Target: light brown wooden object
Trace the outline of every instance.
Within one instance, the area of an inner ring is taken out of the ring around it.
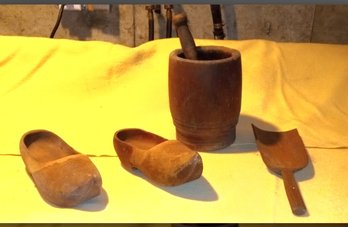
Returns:
[[[180,142],[176,140],[168,140],[152,133],[139,129],[123,129],[116,132],[113,139],[114,148],[124,168],[130,171],[133,169],[138,169],[151,181],[156,184],[166,186],[176,186],[196,179],[201,176],[203,169],[202,159],[198,153],[190,149]]]
[[[262,130],[253,125],[252,124],[257,146],[264,162],[269,169],[277,173],[282,175],[286,192],[292,211],[296,215],[301,215],[306,214],[307,210],[299,189],[298,185],[294,177],[293,173],[307,166],[308,162],[308,156],[302,140],[298,133],[297,129],[283,132],[274,132]]]
[[[96,167],[87,156],[76,151],[58,136],[50,131],[42,130],[33,130],[24,134],[20,140],[20,152],[28,173],[34,182],[38,191],[45,201],[60,207],[73,207],[87,200],[97,196],[101,193],[102,179],[99,172]]]

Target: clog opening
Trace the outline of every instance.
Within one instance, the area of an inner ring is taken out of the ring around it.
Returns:
[[[24,139],[24,145],[25,143],[26,147],[28,147],[33,143],[43,138],[48,138],[49,136],[47,132],[35,132],[37,133],[32,133],[27,135]]]
[[[67,144],[59,137],[51,132],[42,130],[43,131],[37,130],[39,131],[34,131],[29,133],[24,137],[23,142],[25,146],[30,154],[30,156],[38,161],[43,163],[51,161],[68,156],[74,154],[78,154],[78,152],[76,151]]]
[[[119,140],[127,143],[138,148],[145,149],[149,149],[154,146],[167,140],[165,139],[152,133],[148,132],[138,129],[125,129],[127,130],[119,131],[116,136]]]
[[[117,137],[121,140],[124,141],[127,139],[129,132],[125,131],[121,131],[117,133]]]

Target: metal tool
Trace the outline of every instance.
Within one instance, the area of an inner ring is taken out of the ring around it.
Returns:
[[[222,21],[221,10],[221,9],[220,5],[217,5],[213,4],[211,5],[210,5],[212,16],[214,29],[213,33],[214,35],[214,39],[224,39],[225,37],[224,31],[223,28],[224,25]]]
[[[166,10],[166,38],[168,38],[172,37],[172,13],[173,5],[169,4],[165,4],[164,7]]]
[[[145,9],[149,12],[147,13],[148,21],[148,39],[149,41],[154,40],[154,18],[153,11],[155,8],[155,6],[153,5],[148,5],[144,7],[146,8]]]

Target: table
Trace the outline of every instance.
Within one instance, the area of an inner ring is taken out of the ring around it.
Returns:
[[[348,102],[345,95],[348,85],[348,45],[340,45],[296,43],[280,43],[262,40],[196,40],[196,45],[221,45],[239,50],[242,56],[243,77],[242,108],[237,130],[237,138],[234,144],[222,150],[211,152],[200,151],[204,166],[202,178],[177,187],[162,187],[152,184],[138,172],[129,173],[121,166],[112,144],[113,134],[117,129],[134,127],[144,129],[170,139],[175,139],[175,131],[169,110],[167,81],[169,52],[181,46],[177,38],[157,40],[132,48],[116,44],[98,41],[79,41],[30,37],[0,36],[0,101],[1,105],[0,120],[0,180],[1,222],[78,222],[163,223],[213,222],[222,223],[279,222],[348,222],[348,186],[346,165],[348,161],[348,120]],[[103,180],[103,194],[75,208],[65,209],[54,207],[43,201],[25,170],[24,164],[19,154],[19,139],[26,131],[39,128],[53,131],[78,151],[89,156],[101,173]],[[282,130],[297,128],[306,146],[310,159],[309,165],[295,175],[309,212],[309,216],[297,217],[292,214],[284,189],[282,179],[267,170],[256,147],[251,128],[251,122],[265,129]]]

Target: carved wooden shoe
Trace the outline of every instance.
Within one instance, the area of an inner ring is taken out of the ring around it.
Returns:
[[[176,186],[196,179],[201,176],[203,169],[203,165],[201,157],[197,152],[190,149],[177,140],[168,140],[152,133],[139,129],[122,129],[115,133],[113,141],[114,147],[123,167],[130,171],[134,168],[139,169],[148,179],[157,184],[165,186]]]
[[[58,136],[51,132],[44,130],[34,130],[28,132],[23,135],[20,141],[20,152],[28,173],[34,182],[41,196],[48,202],[61,207],[72,207],[77,205],[84,201],[99,195],[101,191],[102,179],[96,167],[87,156],[77,152]]]

